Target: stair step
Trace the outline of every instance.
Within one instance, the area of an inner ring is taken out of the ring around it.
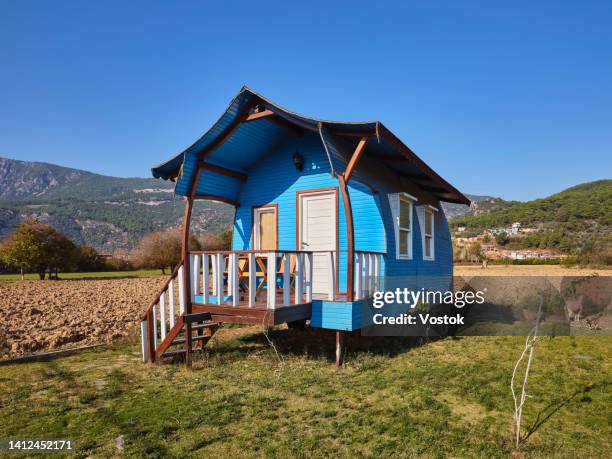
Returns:
[[[192,325],[192,330],[199,330],[201,329],[214,327],[219,325],[215,322],[207,322],[200,324],[196,325]]]
[[[200,336],[196,336],[192,337],[192,341],[197,341],[211,338],[211,336],[202,335]],[[187,338],[178,338],[172,341],[172,345],[181,344],[185,343],[186,339]]]

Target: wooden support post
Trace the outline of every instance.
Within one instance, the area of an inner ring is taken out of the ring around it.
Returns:
[[[187,198],[185,201],[185,208],[183,224],[182,239],[182,245],[181,249],[183,264],[183,297],[185,304],[185,314],[191,314],[192,310],[191,303],[192,305],[191,294],[191,282],[190,284],[191,276],[191,258],[189,254],[188,247],[190,224],[193,202],[192,198]]]
[[[340,368],[343,364],[344,358],[344,331],[337,331],[336,334],[336,368]]]
[[[189,239],[190,220],[192,211],[193,201],[191,196],[185,200],[185,207],[182,236],[182,246],[181,248],[183,264],[183,288],[184,314],[192,314],[191,277],[191,262],[188,245]],[[190,367],[191,363],[191,324],[186,321],[185,326],[186,339],[185,342],[185,363],[186,367]],[[197,185],[200,169],[198,169],[192,190],[192,194]]]
[[[346,280],[347,300],[349,302],[353,301],[354,296],[353,292],[354,288],[354,231],[352,210],[350,198],[346,181],[342,175],[338,175],[339,186],[342,196],[345,216],[347,237],[347,276]]]

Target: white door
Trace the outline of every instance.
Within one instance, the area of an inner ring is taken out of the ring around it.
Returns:
[[[299,214],[300,222],[300,250],[319,251],[336,251],[337,218],[336,197],[335,192],[327,192],[300,193],[300,210]],[[313,258],[313,293],[328,293],[330,285],[330,271],[328,257],[329,253],[314,253]]]

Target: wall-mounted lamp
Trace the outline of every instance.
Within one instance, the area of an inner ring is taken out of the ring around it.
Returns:
[[[297,150],[293,155],[292,157],[295,168],[299,171],[302,171],[304,166],[304,158]]]

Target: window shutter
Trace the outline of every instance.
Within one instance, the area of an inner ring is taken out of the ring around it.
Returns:
[[[399,193],[389,193],[388,196],[392,217],[393,226],[395,237],[395,247],[396,259],[400,258],[399,257]]]

